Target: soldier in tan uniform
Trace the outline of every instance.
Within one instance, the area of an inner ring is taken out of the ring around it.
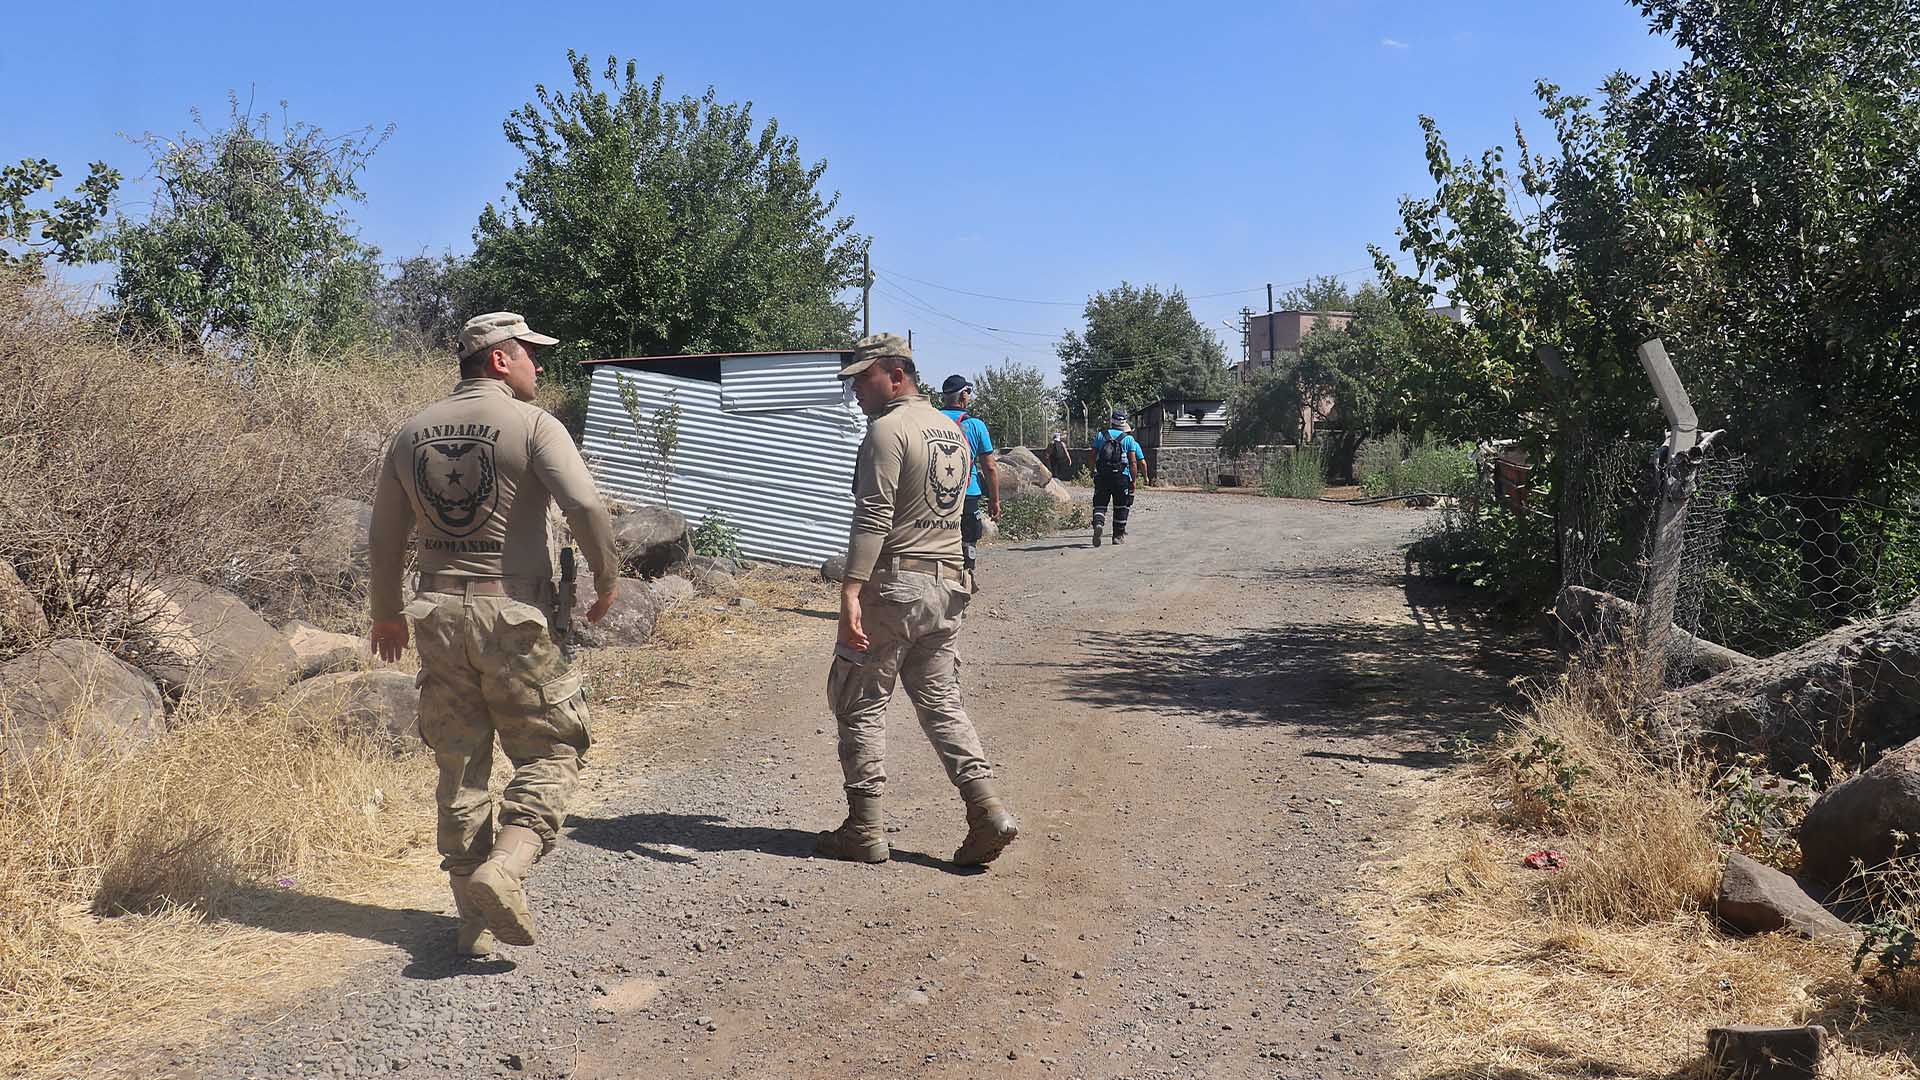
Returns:
[[[548,503],[557,502],[587,558],[598,596],[587,617],[597,622],[614,601],[619,572],[609,514],[571,438],[558,420],[532,403],[539,368],[533,349],[558,343],[531,331],[520,316],[500,311],[467,321],[460,337],[461,378],[450,395],[410,418],[391,441],[378,480],[370,542],[372,647],[384,660],[397,660],[408,644],[410,621],[421,659],[419,729],[439,764],[437,840],[461,920],[455,947],[462,956],[487,956],[496,939],[515,945],[532,945],[535,933],[521,883],[536,860],[553,847],[589,744],[588,715],[580,680],[549,633],[549,611],[556,599],[547,528]],[[496,826],[489,782],[495,736],[515,770],[503,793]],[[416,597],[402,608],[402,576],[409,533],[417,539]]]
[[[846,560],[837,644],[828,680],[828,698],[836,717],[849,815],[836,830],[819,834],[815,854],[839,859],[878,863],[890,858],[879,806],[885,783],[885,713],[897,680],[903,681],[924,730],[965,802],[969,829],[953,860],[962,866],[990,863],[1018,835],[1018,824],[994,791],[992,767],[962,706],[956,640],[971,590],[962,562],[961,520],[972,460],[966,439],[957,425],[919,395],[910,346],[895,334],[863,337],[839,377],[852,380],[853,391],[871,422],[857,457],[854,514]]]

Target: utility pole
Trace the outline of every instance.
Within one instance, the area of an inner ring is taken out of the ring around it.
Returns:
[[[862,305],[862,337],[870,335],[870,292],[873,280],[870,264],[870,254],[867,250],[863,250]]]
[[[911,350],[912,344],[912,339],[913,331],[910,327],[908,330],[908,345]]]
[[[1253,313],[1251,308],[1243,306],[1240,312],[1241,318],[1240,329],[1242,340],[1242,353],[1241,378],[1243,382],[1247,381],[1251,373],[1250,361],[1251,327],[1251,318]]]
[[[1269,363],[1275,361],[1276,343],[1276,330],[1274,312],[1273,287],[1272,283],[1267,283],[1266,287],[1267,295],[1267,359]]]

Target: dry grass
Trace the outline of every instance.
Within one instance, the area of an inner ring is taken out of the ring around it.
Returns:
[[[113,646],[140,632],[142,588],[164,573],[224,584],[256,603],[271,598],[282,614],[311,607],[324,623],[355,607],[357,596],[329,596],[296,573],[287,551],[313,525],[315,500],[324,495],[369,498],[381,442],[403,417],[452,385],[447,361],[376,355],[345,357],[267,356],[240,362],[185,353],[109,336],[50,297],[0,282],[0,417],[0,559],[13,563],[48,613],[56,636],[81,636]],[[34,643],[0,640],[0,660]]]
[[[1724,1023],[1822,1023],[1839,1036],[1833,1076],[1866,1078],[1919,1077],[1920,1017],[1874,999],[1851,968],[1851,950],[1775,934],[1741,940],[1721,932],[1705,910],[1721,865],[1707,773],[1697,764],[1647,751],[1627,718],[1624,671],[1579,673],[1540,692],[1479,767],[1451,780],[1423,806],[1427,826],[1411,839],[1409,856],[1385,869],[1381,897],[1365,911],[1381,989],[1411,1046],[1406,1075],[1424,1077],[1701,1076],[1705,1028]],[[1558,872],[1523,869],[1521,856],[1544,847],[1562,851],[1569,866]]]
[[[211,1004],[258,994],[262,976],[288,965],[290,944],[259,915],[300,895],[345,896],[419,870],[411,854],[431,845],[430,769],[420,755],[396,759],[385,746],[300,726],[271,711],[188,719],[167,740],[122,756],[57,744],[0,768],[0,1057],[21,1075],[50,1075],[123,1050],[135,1039],[194,1022]]]
[[[387,949],[407,904],[440,910],[447,902],[433,852],[432,761],[266,709],[206,715],[190,700],[172,713],[168,738],[119,755],[59,744],[0,759],[0,1077],[69,1077],[140,1047],[199,1040],[215,1030],[208,1011],[257,1009],[342,974],[349,949]],[[364,586],[312,581],[293,565],[287,550],[312,526],[318,497],[368,498],[384,433],[454,381],[442,357],[258,357],[242,365],[129,343],[101,333],[51,297],[0,283],[0,481],[0,550],[47,609],[55,636],[85,637],[122,652],[140,643],[146,614],[131,599],[159,576],[191,576],[228,586],[273,618],[296,616],[343,631],[365,632]],[[595,710],[604,753],[655,721],[682,688],[723,692],[746,643],[767,643],[794,629],[775,609],[817,606],[822,587],[801,572],[753,571],[740,582],[762,610],[721,609],[704,597],[665,613],[654,644],[591,657],[586,669],[604,706]],[[0,661],[36,644],[17,637],[0,641]],[[511,773],[499,760],[496,786]]]
[[[202,718],[144,752],[121,757],[52,750],[0,772],[0,1063],[0,1076],[64,1078],[89,1062],[111,1061],[137,1046],[204,1038],[209,1009],[255,1009],[344,974],[343,955],[402,903],[444,906],[433,843],[432,763],[421,753],[395,759],[383,745],[319,731],[270,711]],[[664,611],[655,638],[643,647],[582,653],[594,703],[596,758],[604,763],[656,738],[677,715],[694,720],[743,687],[755,656],[792,644],[796,636],[829,634],[831,624],[790,614],[825,610],[831,590],[810,571],[757,567],[739,577],[742,593],[762,606],[753,611],[701,596]],[[494,786],[504,785],[512,766],[497,758]],[[613,774],[593,769],[589,781]]]

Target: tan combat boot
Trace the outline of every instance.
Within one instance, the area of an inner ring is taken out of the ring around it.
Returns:
[[[496,944],[495,936],[489,928],[484,914],[468,894],[469,875],[449,873],[449,881],[459,918],[459,924],[456,935],[456,955],[463,958],[480,959],[489,957],[493,954]]]
[[[819,833],[814,849],[814,856],[857,862],[880,863],[890,858],[889,846],[885,838],[880,797],[849,791],[847,795],[850,814],[836,830]]]
[[[953,863],[962,866],[984,865],[994,860],[1018,835],[1018,823],[996,794],[991,779],[977,779],[961,783],[959,787],[967,808],[968,833],[953,857]]]
[[[508,944],[524,946],[534,944],[534,927],[522,884],[534,862],[539,858],[543,845],[538,834],[522,826],[507,826],[499,830],[488,858],[470,875],[467,894],[483,914],[490,929],[499,940]]]

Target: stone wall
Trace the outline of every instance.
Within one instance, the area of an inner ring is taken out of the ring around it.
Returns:
[[[1149,471],[1157,485],[1190,486],[1217,485],[1247,487],[1257,486],[1267,460],[1272,456],[1291,452],[1292,446],[1256,446],[1238,456],[1224,454],[1216,447],[1164,447],[1150,452]]]

